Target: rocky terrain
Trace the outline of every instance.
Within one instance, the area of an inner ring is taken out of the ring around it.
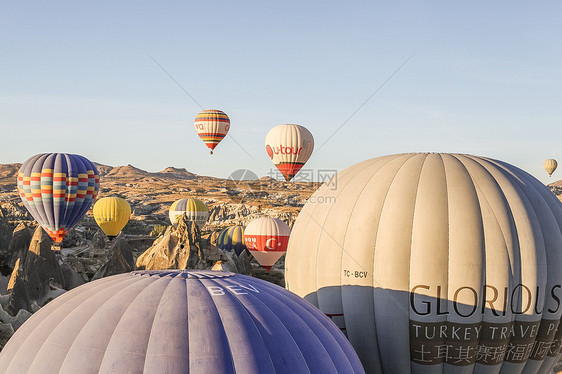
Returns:
[[[246,252],[239,256],[221,251],[214,245],[218,234],[223,228],[237,224],[246,225],[249,221],[262,215],[276,216],[292,226],[300,209],[313,192],[319,187],[318,183],[280,182],[267,177],[251,181],[241,181],[196,175],[186,170],[171,167],[153,174],[130,165],[117,167],[97,164],[101,176],[99,197],[118,196],[128,200],[132,209],[131,220],[116,239],[110,242],[97,226],[90,211],[66,237],[59,252],[51,252],[51,240],[26,211],[17,193],[16,177],[20,164],[0,165],[0,349],[19,326],[34,312],[55,297],[88,281],[137,269],[212,269],[233,271],[258,277],[284,286],[284,257],[267,273]],[[168,210],[173,201],[187,197],[195,197],[205,202],[210,211],[208,223],[201,232],[196,225],[183,218],[176,228],[171,226],[168,217]],[[562,201],[562,179],[548,186]]]
[[[284,286],[283,257],[269,273],[262,269],[246,252],[240,256],[222,252],[214,245],[219,231],[226,227],[237,224],[246,225],[249,221],[262,215],[268,215],[282,219],[291,226],[305,201],[318,187],[319,183],[294,183],[280,182],[268,177],[251,181],[216,178],[196,175],[185,170],[171,167],[156,173],[147,172],[131,165],[116,167],[97,164],[100,175],[100,189],[98,197],[117,196],[127,199],[132,209],[131,219],[120,236],[110,242],[93,220],[91,209],[75,228],[66,236],[60,252],[51,252],[51,240],[24,208],[17,192],[16,179],[20,164],[7,164],[0,167],[0,349],[17,328],[34,312],[53,298],[88,281],[136,269],[185,268],[227,270],[252,275]],[[189,221],[181,221],[176,229],[171,227],[168,217],[169,206],[177,199],[195,197],[205,202],[211,212],[207,226],[201,231]]]
[[[559,180],[557,181],[547,185],[556,196],[562,201],[562,180]]]
[[[281,182],[267,177],[252,181],[240,181],[196,175],[185,170],[171,167],[159,172],[147,172],[131,165],[115,167],[97,164],[100,175],[100,190],[97,197],[118,196],[127,200],[132,208],[131,220],[124,230],[126,234],[141,235],[148,235],[156,225],[169,225],[168,208],[176,200],[188,197],[195,197],[205,202],[208,206],[211,214],[203,235],[234,224],[244,224],[261,215],[266,214],[283,219],[290,225],[295,221],[296,215],[307,199],[318,187],[318,183]],[[22,221],[27,222],[33,220],[23,206],[17,192],[16,177],[20,164],[0,164],[0,207],[12,226]],[[69,238],[63,243],[63,247],[71,247],[80,243],[81,239],[90,239],[97,229],[90,210],[87,215],[75,228],[75,235],[69,234]]]

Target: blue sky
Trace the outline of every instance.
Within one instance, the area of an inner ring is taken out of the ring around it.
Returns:
[[[435,1],[286,1],[282,2],[246,1],[119,1],[26,1],[1,1],[0,8],[0,124],[3,135],[0,163],[21,162],[39,152],[69,152],[81,154],[94,161],[115,166],[129,164],[154,172],[169,166],[183,167],[198,174],[226,177],[235,169],[246,168],[265,176],[272,167],[263,146],[266,131],[281,123],[298,123],[312,130],[318,148],[407,58],[413,58],[315,154],[306,167],[316,169],[342,169],[363,160],[392,153],[430,151],[469,153],[501,159],[525,169],[544,182],[558,180],[559,169],[550,180],[542,168],[544,158],[562,158],[562,43],[561,2],[547,1],[539,3],[512,1],[485,2]],[[241,149],[231,137],[223,140],[212,157],[194,131],[193,118],[202,109],[150,58],[149,53],[206,109],[222,109],[231,117],[231,135],[250,155]]]

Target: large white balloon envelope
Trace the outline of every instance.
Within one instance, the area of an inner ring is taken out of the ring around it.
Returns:
[[[549,373],[559,357],[562,344],[562,331],[559,327],[562,309],[562,204],[550,190],[529,174],[504,162],[470,155],[429,153],[391,155],[362,162],[339,173],[336,187],[332,184],[320,187],[311,200],[325,203],[307,203],[300,212],[292,231],[285,265],[287,288],[313,303],[333,319],[346,334],[358,353],[367,371],[376,373]]]

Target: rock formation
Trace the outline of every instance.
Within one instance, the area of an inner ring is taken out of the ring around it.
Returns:
[[[7,341],[13,334],[31,315],[31,313],[24,309],[20,310],[15,316],[12,316],[4,310],[8,306],[9,296],[1,296],[0,299],[0,351]]]
[[[19,223],[13,231],[10,243],[8,247],[7,255],[5,264],[12,269],[14,268],[17,259],[23,256],[28,249],[31,241],[32,235],[32,231],[27,225],[23,223]]]
[[[7,294],[7,290],[9,279],[7,277],[0,274],[0,295],[5,295]]]
[[[121,233],[110,245],[108,260],[100,267],[91,280],[99,279],[108,276],[129,272],[135,269],[131,250],[127,242]]]
[[[273,208],[265,209],[258,206],[243,204],[233,204],[224,203],[216,205],[210,209],[210,215],[208,221],[211,224],[224,226],[225,225],[246,225],[252,220],[264,215],[268,215],[272,217],[278,218],[286,222],[291,227],[295,220],[297,215],[295,212],[281,211]]]
[[[0,350],[14,333],[31,315],[31,313],[24,309],[22,309],[15,315],[17,316],[12,316],[4,310],[2,305],[0,303]]]
[[[1,209],[0,210],[0,253],[4,253],[8,251],[8,247],[10,243],[12,235],[12,229],[10,226],[8,221],[4,215]]]
[[[63,288],[65,283],[62,272],[55,254],[51,249],[51,239],[42,228],[38,227],[35,231],[30,244],[29,249],[24,255],[17,260],[8,285],[8,290],[11,290],[7,311],[14,316],[21,309],[25,309],[30,312],[33,311],[32,304],[35,303],[40,306],[44,305],[48,301],[55,296],[63,292]]]
[[[138,269],[156,270],[159,269],[201,269],[206,268],[205,257],[203,252],[200,247],[201,237],[199,228],[184,216],[179,219],[177,228],[170,226],[163,235],[154,242],[152,246],[143,253],[137,260],[136,265]]]
[[[86,282],[82,276],[76,269],[75,267],[67,263],[60,264],[61,271],[63,275],[64,281],[64,290],[70,290],[79,286],[86,283]]]
[[[138,269],[156,270],[163,269],[205,269],[229,271],[249,275],[252,271],[249,256],[245,253],[237,257],[234,252],[224,252],[211,243],[216,242],[216,233],[208,235],[202,239],[198,227],[187,220],[184,215],[180,220],[176,229],[170,226],[163,235],[154,241],[153,246],[146,250],[137,260],[136,265]]]
[[[233,252],[223,252],[224,259],[216,261],[210,269],[213,270],[224,271],[228,271],[247,275],[251,275],[252,271],[252,267],[250,261],[246,252],[243,252],[239,257]]]
[[[89,244],[90,249],[89,250],[90,252],[94,252],[105,248],[107,240],[107,236],[100,230],[98,230],[94,235],[91,240]]]

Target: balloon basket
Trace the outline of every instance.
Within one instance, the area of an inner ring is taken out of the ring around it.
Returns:
[[[61,243],[53,243],[51,246],[51,250],[57,252],[61,253],[60,252],[62,248],[62,247]]]

